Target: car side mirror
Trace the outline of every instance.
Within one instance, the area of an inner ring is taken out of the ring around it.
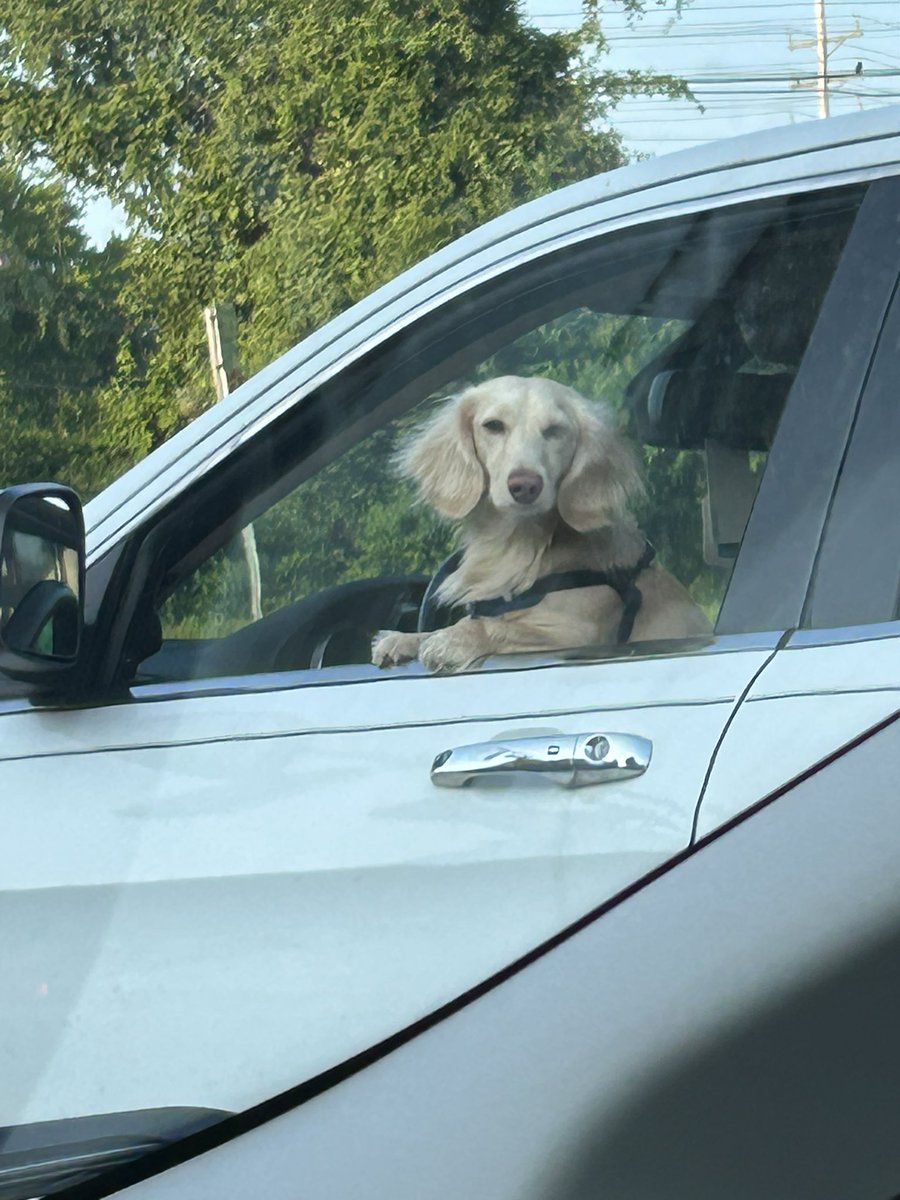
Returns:
[[[78,660],[82,638],[85,555],[84,523],[80,500],[71,489],[55,484],[30,484],[0,490],[0,670],[15,679],[51,683],[73,672]]]

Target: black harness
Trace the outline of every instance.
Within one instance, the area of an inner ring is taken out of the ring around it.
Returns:
[[[604,570],[578,569],[553,573],[540,578],[528,589],[513,597],[498,597],[446,606],[436,601],[435,596],[444,581],[458,569],[465,551],[457,551],[443,562],[429,584],[421,605],[418,621],[418,632],[430,632],[467,617],[473,618],[494,617],[535,606],[550,593],[585,587],[608,586],[618,593],[623,605],[616,640],[620,645],[629,639],[642,602],[642,595],[635,582],[638,576],[655,558],[655,548],[646,540],[643,551],[636,563],[628,567],[615,567]]]

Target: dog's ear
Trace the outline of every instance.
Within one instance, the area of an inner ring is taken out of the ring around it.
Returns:
[[[578,532],[600,528],[626,517],[630,502],[643,494],[644,487],[637,455],[631,444],[616,431],[610,411],[603,405],[590,405],[575,393],[569,404],[577,429],[577,445],[571,466],[558,485],[557,507],[564,521]]]
[[[464,393],[444,404],[437,414],[410,438],[397,454],[397,463],[402,473],[416,481],[422,498],[443,516],[460,520],[476,506],[486,487],[485,471],[476,454],[473,435],[472,420],[474,401],[470,394]]]

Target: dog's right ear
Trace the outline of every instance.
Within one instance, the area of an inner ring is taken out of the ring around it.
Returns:
[[[637,454],[631,446],[616,430],[609,409],[601,405],[591,405],[575,393],[566,400],[577,424],[577,445],[570,469],[560,482],[557,501],[560,514],[566,523],[579,532],[597,529],[625,518],[631,501],[643,493],[644,488]]]
[[[442,515],[452,519],[462,519],[477,505],[486,487],[485,471],[476,455],[472,427],[472,400],[465,394],[447,402],[431,420],[412,435],[396,456],[402,473],[416,481],[422,498]]]

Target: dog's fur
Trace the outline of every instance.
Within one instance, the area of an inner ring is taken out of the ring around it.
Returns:
[[[588,402],[573,390],[549,379],[505,376],[474,386],[450,401],[403,447],[399,459],[402,472],[417,481],[422,499],[442,515],[461,522],[462,564],[441,586],[437,598],[444,604],[520,594],[546,574],[580,568],[603,569],[636,565],[644,549],[644,538],[627,506],[643,489],[636,453],[615,428],[607,407]],[[417,658],[431,671],[461,671],[491,654],[571,648],[615,642],[622,609],[620,597],[612,588],[600,585],[550,593],[533,607],[490,618],[464,618],[448,628],[425,634],[382,633],[373,644],[373,663],[384,668]],[[709,635],[709,622],[682,585],[655,563],[642,571],[635,581],[644,597],[629,641]]]

